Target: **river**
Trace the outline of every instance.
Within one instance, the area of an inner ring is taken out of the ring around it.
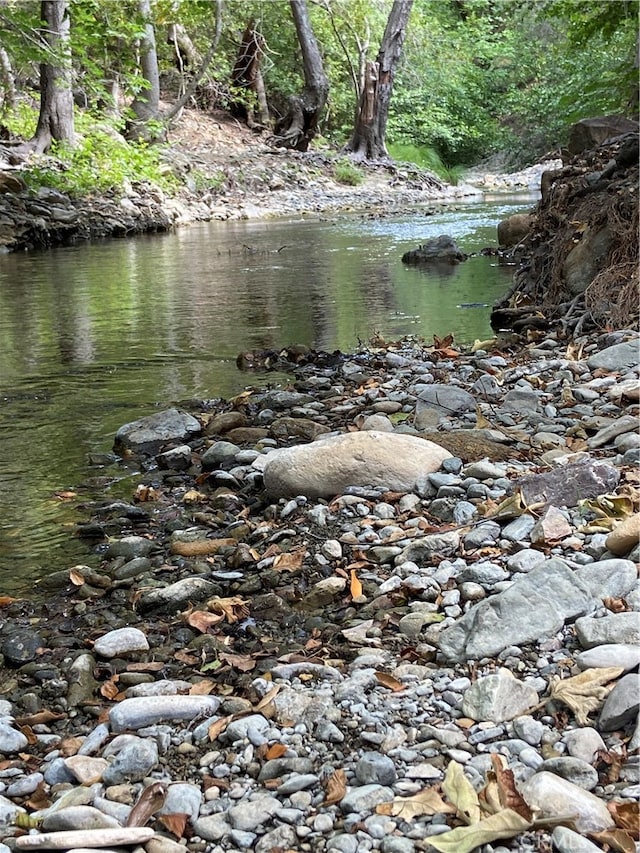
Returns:
[[[73,534],[74,523],[82,517],[67,493],[76,491],[81,499],[100,493],[106,473],[88,457],[110,451],[116,429],[124,423],[186,398],[229,397],[246,387],[275,379],[241,372],[234,362],[239,351],[301,343],[318,349],[350,351],[376,334],[390,341],[406,335],[422,336],[427,340],[452,332],[459,344],[490,336],[489,305],[508,289],[513,269],[498,265],[495,257],[474,257],[460,265],[436,272],[402,265],[401,254],[429,238],[448,232],[468,254],[495,244],[495,226],[504,216],[531,208],[533,197],[513,196],[482,204],[456,205],[434,215],[420,212],[390,219],[356,214],[309,220],[238,221],[198,225],[165,234],[0,256],[0,594],[19,594],[31,589],[39,577],[81,562],[96,565],[98,560]],[[118,485],[122,496],[131,497],[130,482]]]

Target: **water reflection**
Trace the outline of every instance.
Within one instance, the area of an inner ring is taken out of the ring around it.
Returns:
[[[35,577],[92,558],[67,532],[75,519],[74,509],[55,498],[54,491],[72,487],[97,473],[87,467],[87,454],[110,449],[115,430],[124,422],[152,411],[154,407],[189,397],[230,397],[246,385],[273,380],[240,373],[234,362],[239,351],[301,343],[320,349],[350,349],[376,333],[392,340],[406,334],[442,336],[453,331],[460,342],[489,335],[487,308],[458,309],[461,303],[490,303],[508,288],[511,273],[482,256],[455,267],[425,269],[402,266],[401,255],[429,237],[447,232],[469,253],[495,242],[495,224],[507,214],[530,207],[531,200],[518,199],[496,206],[475,205],[433,216],[417,215],[392,219],[337,217],[323,221],[232,222],[199,226],[168,234],[0,257],[0,582],[6,591],[27,590]]]

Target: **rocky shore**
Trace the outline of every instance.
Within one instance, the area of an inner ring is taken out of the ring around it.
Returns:
[[[515,346],[512,339],[491,340],[462,353],[449,342],[377,341],[353,354],[311,352],[300,347],[242,356],[243,366],[289,372],[290,385],[247,389],[232,400],[187,401],[118,430],[114,456],[95,461],[106,482],[133,475],[132,494],[83,505],[77,532],[88,544],[87,563],[43,579],[32,600],[2,600],[0,741],[0,853],[16,849],[144,849],[146,853],[312,851],[540,853],[636,849],[640,785],[639,668],[640,378],[637,332],[620,331],[570,341],[549,333]]]

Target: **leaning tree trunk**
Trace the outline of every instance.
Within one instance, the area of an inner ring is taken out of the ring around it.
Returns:
[[[277,130],[273,140],[277,146],[303,151],[307,150],[317,131],[319,119],[326,103],[329,91],[329,82],[324,70],[321,54],[309,19],[306,0],[290,0],[291,9],[302,54],[305,84],[302,95],[290,97],[288,114]]]
[[[155,33],[152,17],[150,0],[138,0],[138,9],[144,20],[144,34],[141,40],[140,51],[141,51],[140,64],[142,76],[147,85],[136,96],[130,106],[134,118],[128,123],[125,136],[130,139],[144,139],[148,141],[153,141],[154,136],[147,123],[158,116],[160,93],[159,75]]]
[[[346,148],[357,159],[385,159],[389,157],[385,142],[387,119],[395,72],[400,59],[408,19],[411,11],[413,0],[394,0],[380,46],[376,61],[367,63],[364,86],[359,103],[353,135]]]
[[[254,21],[250,20],[244,32],[231,78],[232,86],[241,93],[249,91],[249,99],[241,96],[231,103],[231,111],[233,115],[246,121],[251,129],[257,125],[264,127],[269,124],[269,114],[264,84],[260,66],[262,56],[264,52],[264,40],[261,34],[255,28]]]
[[[29,149],[41,153],[48,149],[54,139],[71,145],[75,144],[70,41],[70,24],[67,0],[41,0],[41,18],[43,23],[41,37],[56,58],[52,63],[40,63],[40,109],[38,123],[34,137],[28,144]]]

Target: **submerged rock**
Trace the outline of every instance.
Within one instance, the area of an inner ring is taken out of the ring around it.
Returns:
[[[453,238],[448,235],[441,235],[436,238],[429,239],[424,243],[418,246],[418,248],[407,252],[402,256],[402,262],[406,264],[415,265],[426,263],[439,263],[456,264],[466,260],[468,256],[460,249]]]
[[[201,423],[191,415],[173,408],[127,423],[119,428],[115,436],[114,449],[119,450],[133,450],[137,452],[151,452],[159,449],[164,444],[171,442],[183,443],[201,432]]]

